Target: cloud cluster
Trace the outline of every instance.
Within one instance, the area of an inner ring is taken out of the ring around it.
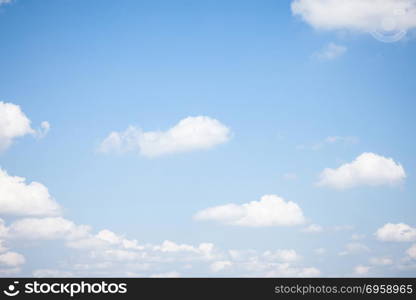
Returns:
[[[228,141],[231,133],[230,129],[215,119],[204,116],[199,116],[195,117],[189,117],[182,120],[173,127],[165,131],[155,131],[145,132],[133,126],[128,127],[128,129],[122,132],[111,132],[101,144],[99,150],[106,153],[113,152],[122,152],[137,151],[141,154],[148,157],[154,157],[173,153],[186,152],[197,150],[209,149],[217,145],[224,143]]]
[[[320,175],[320,179],[317,185],[340,189],[344,189],[367,185],[369,186],[392,185],[396,185],[401,183],[406,177],[405,169],[399,164],[395,162],[392,158],[388,158],[372,153],[363,153],[354,160],[353,162],[345,164],[336,169],[326,168]]]
[[[254,201],[244,204],[228,204],[209,208],[202,210],[195,214],[194,219],[197,220],[207,220],[220,222],[229,225],[251,227],[289,226],[302,224],[306,221],[302,211],[299,205],[293,202],[285,200],[275,195],[265,195],[258,201]]]
[[[291,5],[292,12],[295,16],[299,16],[304,21],[316,29],[329,30],[337,30],[344,29],[365,32],[380,31],[403,30],[408,30],[416,27],[416,0],[347,0],[294,0]]]

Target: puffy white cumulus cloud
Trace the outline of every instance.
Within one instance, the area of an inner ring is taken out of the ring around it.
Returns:
[[[18,253],[14,252],[7,252],[3,254],[0,254],[0,265],[2,265],[12,267],[17,267],[23,265],[25,262],[25,257],[22,255]]]
[[[366,185],[370,186],[391,185],[396,185],[402,182],[407,177],[404,168],[399,164],[395,162],[392,158],[388,158],[372,153],[363,153],[354,160],[353,162],[345,164],[336,169],[326,168],[320,175],[320,179],[317,186],[323,186],[341,189],[353,188],[353,187]]]
[[[217,145],[228,141],[231,133],[230,129],[215,119],[205,116],[199,116],[195,117],[187,117],[171,128],[166,131],[155,131],[145,132],[131,125],[125,132],[112,132],[101,144],[99,150],[102,152],[119,152],[138,151],[143,155],[149,157],[154,157],[173,153],[186,152],[196,150],[209,149]]]
[[[343,29],[366,32],[370,32],[380,30],[384,31],[389,30],[406,30],[416,28],[416,0],[293,0],[291,6],[293,15],[299,16],[307,23],[316,29],[329,30],[336,30]]]
[[[4,170],[0,169],[0,213],[8,215],[29,216],[52,216],[59,215],[61,211],[61,208],[50,195],[47,188],[40,183],[36,182],[26,183],[24,177],[11,176]]]
[[[394,224],[388,223],[382,227],[377,230],[375,234],[378,240],[389,242],[407,242],[416,241],[416,228],[415,228],[403,223]]]
[[[194,215],[194,220],[209,220],[221,222],[229,225],[253,227],[286,226],[291,226],[301,224],[305,222],[305,218],[301,209],[295,202],[287,201],[275,195],[265,195],[258,201],[253,201],[242,205],[234,204],[230,204],[208,208],[200,211]]]
[[[0,102],[0,151],[7,149],[10,146],[14,139],[28,134],[34,134],[35,132],[31,127],[31,122],[23,112],[19,106],[11,103]]]
[[[82,225],[77,225],[73,222],[60,217],[50,217],[48,218],[27,218],[18,220],[11,224],[9,228],[9,235],[11,238],[35,240],[72,239],[79,239],[87,235],[90,229],[90,227]]]
[[[18,105],[12,103],[8,103],[0,101],[0,152],[5,150],[13,143],[14,139],[30,134],[38,137],[43,138],[48,132],[51,126],[47,121],[42,121],[40,129],[36,130],[32,129],[30,120],[24,113]],[[5,2],[0,2],[0,6],[3,3],[8,3],[11,1]]]
[[[413,246],[406,251],[406,252],[409,256],[410,258],[415,259],[416,259],[416,244],[413,244],[415,245],[411,245]]]

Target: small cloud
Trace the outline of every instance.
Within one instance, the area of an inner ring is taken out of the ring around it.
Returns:
[[[375,257],[370,259],[370,263],[373,265],[384,266],[388,265],[392,265],[393,264],[393,260],[389,258],[385,257]]]
[[[219,272],[231,267],[232,266],[232,262],[228,261],[215,261],[217,262],[213,262],[210,266],[211,271],[214,272]]]
[[[354,273],[357,275],[367,275],[369,273],[370,269],[370,267],[361,265],[354,267]]]
[[[375,235],[378,240],[386,242],[409,242],[416,241],[416,228],[415,228],[403,223],[396,224],[388,223],[383,226],[376,231]]]
[[[302,231],[306,233],[321,233],[323,231],[323,227],[319,225],[315,224],[312,224],[308,226],[303,229]]]
[[[326,47],[321,50],[313,55],[313,56],[322,61],[328,61],[333,60],[343,55],[347,52],[347,48],[345,46],[334,44],[336,43],[329,43]]]
[[[345,250],[339,253],[340,256],[351,255],[359,254],[363,253],[370,252],[370,250],[366,245],[359,243],[350,243],[345,246]]]
[[[229,225],[251,227],[291,226],[302,224],[306,221],[301,208],[295,203],[290,201],[286,201],[278,196],[274,195],[265,195],[258,201],[254,201],[240,205],[238,204],[228,204],[209,208],[199,211],[194,217],[195,220],[204,221],[208,221],[208,220],[220,222]]]
[[[187,152],[197,150],[210,149],[217,145],[227,142],[230,138],[231,133],[230,129],[215,119],[204,116],[199,116],[195,117],[189,117],[182,120],[177,124],[171,128],[165,131],[153,131],[145,132],[138,128],[130,125],[124,132],[112,132],[104,139],[99,148],[99,152],[108,153],[114,152],[118,153],[131,152],[137,152],[144,156],[151,157],[155,157],[174,153]]]
[[[332,169],[328,168],[321,172],[319,181],[316,185],[340,189],[346,189],[365,185],[369,186],[392,185],[396,185],[402,182],[406,178],[406,174],[402,166],[394,161],[392,158],[388,158],[372,153],[363,153],[354,160],[353,162],[345,164],[336,169]]]
[[[37,129],[35,134],[36,136],[36,137],[40,139],[45,137],[48,133],[49,132],[51,127],[49,122],[45,121],[44,120],[41,124],[40,128],[38,130]]]
[[[416,244],[415,244],[410,247],[412,248],[409,248],[406,252],[410,258],[415,259],[416,259]]]

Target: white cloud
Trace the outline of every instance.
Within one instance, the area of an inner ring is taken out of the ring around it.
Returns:
[[[0,5],[7,4],[11,3],[13,0],[0,0]]]
[[[375,234],[378,240],[389,242],[407,242],[416,241],[416,229],[406,224],[400,223],[396,224],[388,223],[382,227],[377,230]]]
[[[186,152],[196,150],[209,149],[217,145],[228,141],[231,133],[229,128],[228,128],[217,120],[204,116],[199,116],[195,117],[189,117],[182,120],[173,127],[165,131],[157,131],[145,132],[131,125],[125,132],[112,132],[101,144],[100,151],[107,153],[110,152],[122,152],[137,151],[141,154],[148,157],[154,157],[173,153]]]
[[[333,60],[343,55],[347,52],[347,47],[333,43],[329,43],[329,44],[325,46],[322,50],[317,53],[314,54],[315,57],[320,60]]]
[[[213,262],[210,266],[211,271],[214,272],[219,272],[231,267],[232,266],[232,262],[230,261],[215,261],[217,262]]]
[[[40,137],[44,137],[50,129],[50,124],[45,121],[41,123],[41,128],[36,131],[31,128],[31,122],[29,118],[22,112],[21,107],[17,105],[12,103],[8,103],[0,101],[0,152],[5,150],[12,144],[15,139],[29,134]],[[9,3],[7,0],[4,4],[5,3]],[[2,3],[0,1],[0,6]]]
[[[17,267],[25,263],[25,259],[24,256],[18,253],[14,252],[7,252],[3,254],[0,254],[0,265],[3,265],[11,267]]]
[[[370,186],[391,185],[396,185],[402,182],[406,178],[406,174],[402,166],[396,163],[392,158],[388,158],[372,153],[363,153],[354,160],[353,162],[345,164],[336,169],[326,168],[320,175],[319,186],[324,186],[339,189],[346,189],[366,185]]]
[[[26,183],[25,178],[8,175],[6,171],[0,169],[0,214],[27,216],[48,216],[59,215],[61,211],[61,208],[49,194],[48,189],[40,183],[36,182]]]
[[[369,252],[370,250],[366,245],[359,243],[350,243],[345,246],[345,250],[339,253],[339,255],[343,256],[348,255],[360,254],[362,253]]]
[[[373,265],[384,266],[388,265],[392,265],[393,264],[393,260],[389,258],[385,257],[375,257],[370,259],[370,263]]]
[[[406,252],[409,256],[410,258],[415,259],[416,259],[416,244],[415,244],[410,247],[412,248],[409,248]]]
[[[21,110],[19,106],[11,103],[0,102],[0,151],[7,149],[10,146],[14,139],[28,134],[34,134],[34,130],[31,128],[30,124],[31,122]]]
[[[40,127],[36,132],[36,136],[39,138],[43,138],[47,135],[51,128],[51,126],[49,122],[45,121],[43,121],[40,126]]]
[[[319,225],[316,224],[312,224],[308,226],[303,229],[302,231],[308,233],[321,233],[323,231],[323,227]]]
[[[361,265],[354,267],[354,273],[357,275],[367,275],[369,273],[370,269],[370,267]]]
[[[13,238],[35,240],[72,239],[78,239],[87,235],[90,228],[87,226],[73,224],[73,222],[60,217],[51,217],[49,218],[27,218],[18,220],[11,224],[9,228],[9,235]]]
[[[253,201],[242,205],[234,204],[230,204],[208,208],[200,211],[194,216],[194,220],[209,220],[221,222],[229,225],[253,227],[286,226],[291,226],[301,224],[305,222],[305,218],[301,209],[295,202],[287,201],[275,195],[265,195],[258,201]]]
[[[292,14],[299,16],[308,24],[317,29],[328,30],[338,30],[342,29],[365,32],[379,31],[408,30],[416,27],[416,0],[350,0],[346,1],[334,0],[294,0],[292,3]]]

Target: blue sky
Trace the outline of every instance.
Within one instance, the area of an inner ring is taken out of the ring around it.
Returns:
[[[0,152],[0,167],[8,173],[0,184],[0,217],[4,220],[3,251],[0,258],[2,275],[25,276],[408,276],[416,276],[415,169],[416,143],[414,137],[416,48],[414,29],[415,0],[403,0],[405,15],[397,19],[397,31],[406,31],[406,36],[389,44],[374,38],[368,31],[389,34],[376,20],[387,20],[392,0],[378,0],[371,10],[374,24],[365,19],[369,12],[350,17],[351,22],[328,18],[341,4],[317,8],[307,0],[291,1],[197,1],[16,0],[0,5],[0,102],[0,118],[4,119],[6,110],[18,106],[11,119],[0,124],[0,146],[8,139],[11,143]],[[36,193],[27,186],[33,181],[42,184],[48,191],[37,198],[44,209],[54,201],[62,208],[60,213],[35,213],[29,209]],[[132,143],[102,151],[103,142],[113,132],[122,140],[128,126],[133,126]],[[276,195],[263,216],[242,205],[255,201],[261,206],[263,195]],[[23,134],[7,135],[6,125],[22,122],[22,114],[32,122]],[[295,203],[302,216],[297,222],[282,222],[289,201]],[[183,131],[185,142],[171,137],[169,129],[190,116],[190,123]],[[219,207],[234,217],[219,217],[216,210],[203,220],[195,216],[200,212]],[[207,141],[203,130],[188,135],[188,130],[199,126],[216,133]],[[23,220],[36,221],[35,234],[26,227],[13,225]],[[25,183],[11,191],[12,175],[26,178]],[[145,147],[159,147],[163,155],[145,155]],[[332,169],[325,184],[317,184],[327,168]],[[10,210],[10,201],[23,202],[19,209]],[[51,129],[47,133],[40,126],[44,120],[50,124]],[[123,240],[137,240],[137,245],[129,248]],[[157,132],[156,142],[146,137],[149,132]],[[205,250],[205,243],[212,243],[215,250]],[[68,238],[75,230],[82,231],[79,236]],[[79,225],[89,225],[91,229],[78,229]],[[44,228],[57,228],[55,233]],[[316,232],[304,232],[314,227]]]

